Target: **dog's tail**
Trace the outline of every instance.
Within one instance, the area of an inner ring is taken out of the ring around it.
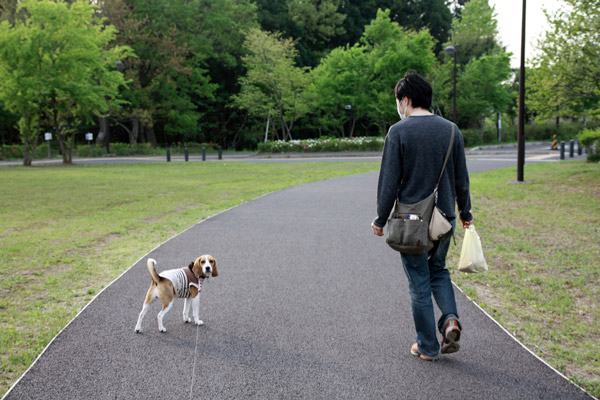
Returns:
[[[150,274],[152,280],[154,284],[158,284],[163,278],[160,277],[155,270],[155,268],[156,260],[149,258],[147,262],[147,267]]]

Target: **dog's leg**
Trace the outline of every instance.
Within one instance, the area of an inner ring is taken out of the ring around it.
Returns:
[[[198,293],[198,294],[195,298],[191,299],[191,300],[193,304],[193,312],[194,320],[196,325],[204,325],[203,321],[199,319],[199,303],[200,293]]]
[[[192,321],[190,317],[189,318],[189,314],[191,303],[194,300],[186,298],[184,299],[183,318],[184,323],[189,323]]]
[[[164,316],[171,308],[173,304],[173,303],[172,299],[171,302],[165,307],[163,304],[163,309],[159,312],[157,316],[158,322],[159,331],[162,332],[166,332],[166,329],[163,324],[163,320]]]
[[[145,303],[144,304],[142,310],[139,315],[137,323],[135,328],[135,332],[137,333],[141,333],[142,329],[142,321],[149,308],[149,304]]]
[[[155,299],[153,287],[151,286],[148,291],[145,299],[143,307],[139,315],[135,330],[136,333],[141,333],[142,329],[142,321],[148,310],[149,310],[149,306],[153,301]]]

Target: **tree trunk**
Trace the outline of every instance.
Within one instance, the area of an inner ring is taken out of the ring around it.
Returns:
[[[138,138],[140,143],[145,143],[147,142],[145,133],[144,126],[143,124],[140,124],[139,129],[140,129],[139,136]]]
[[[24,166],[31,166],[32,162],[37,146],[37,123],[34,124],[33,119],[30,115],[26,114],[19,120],[19,127],[21,139],[23,143],[24,148],[23,163]]]
[[[151,143],[153,147],[157,147],[157,142],[156,137],[154,131],[154,127],[152,126],[146,126],[144,127],[146,134],[147,138],[147,142],[149,142]]]
[[[266,143],[268,140],[268,136],[270,121],[270,113],[268,113],[267,123],[266,126],[265,137],[264,142]]]
[[[99,131],[96,138],[96,144],[99,145],[103,144],[105,140],[107,128],[109,122],[107,117],[100,117],[99,120]]]
[[[481,139],[481,143],[482,145],[484,141],[485,125],[485,116],[482,116],[481,119],[481,135],[480,133]]]
[[[139,119],[135,118],[132,121],[132,128],[129,132],[130,143],[132,146],[136,146],[137,144],[139,133],[139,128],[140,126]]]
[[[354,133],[356,120],[355,115],[355,109],[353,106],[351,114],[351,120],[350,137],[351,137],[355,136],[352,134]]]

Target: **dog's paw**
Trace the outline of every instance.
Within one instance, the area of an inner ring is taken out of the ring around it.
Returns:
[[[161,333],[165,333],[167,331],[166,328],[162,327],[160,327],[159,330]]]
[[[142,331],[142,329],[137,327],[135,329],[136,334],[137,333],[141,333]]]
[[[184,324],[185,323],[191,323],[192,321],[192,319],[188,317],[183,317]]]
[[[204,325],[204,322],[201,320],[195,320],[195,324],[198,326],[200,326]]]

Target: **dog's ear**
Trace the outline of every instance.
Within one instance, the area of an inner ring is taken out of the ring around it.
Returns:
[[[189,267],[196,276],[201,276],[203,275],[202,271],[202,267],[200,261],[200,257],[197,258],[197,259],[191,262],[190,261]]]
[[[212,277],[216,277],[220,275],[219,274],[217,268],[217,263],[215,258],[211,256],[212,272]]]

